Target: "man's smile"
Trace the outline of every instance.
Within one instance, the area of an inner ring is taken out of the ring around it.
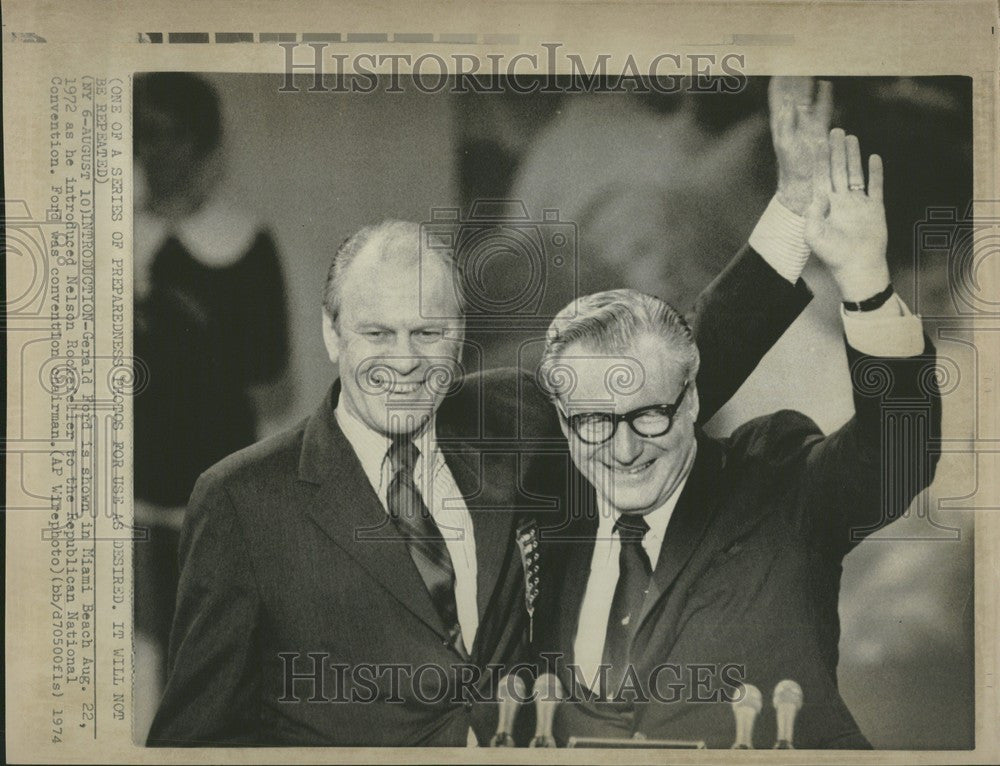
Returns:
[[[414,393],[423,386],[423,381],[416,381],[414,382],[394,382],[387,387],[387,393],[391,395],[406,395]]]
[[[611,470],[617,474],[629,476],[636,476],[642,473],[655,463],[657,458],[654,458],[647,461],[624,466],[620,465],[614,465],[604,464]]]

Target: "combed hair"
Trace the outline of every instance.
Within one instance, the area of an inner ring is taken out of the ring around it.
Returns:
[[[340,306],[340,297],[349,266],[361,251],[374,247],[378,260],[390,260],[401,264],[418,260],[426,253],[440,258],[451,271],[461,314],[465,312],[465,303],[458,272],[452,251],[442,248],[421,249],[421,229],[418,223],[396,220],[386,220],[380,223],[364,227],[343,241],[334,255],[325,282],[323,301],[324,309],[333,322],[337,322]]]
[[[688,379],[693,380],[697,373],[700,361],[692,330],[680,312],[658,297],[628,289],[617,289],[579,297],[558,313],[549,326],[540,367],[542,384],[551,395],[555,395],[544,371],[552,369],[567,347],[577,343],[589,346],[604,354],[621,354],[627,351],[638,336],[647,333],[663,339],[672,350],[676,351],[685,364]]]

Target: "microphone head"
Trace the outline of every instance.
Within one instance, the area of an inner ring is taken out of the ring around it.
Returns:
[[[773,705],[776,707],[787,704],[793,705],[796,711],[802,707],[803,701],[803,692],[801,686],[793,680],[786,679],[779,682],[775,687],[773,695]]]
[[[731,703],[734,710],[748,708],[752,709],[755,713],[759,713],[762,708],[762,695],[759,689],[755,686],[751,684],[743,684],[737,687],[736,695]]]

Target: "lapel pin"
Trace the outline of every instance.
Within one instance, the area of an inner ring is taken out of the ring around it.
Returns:
[[[539,558],[537,527],[532,519],[521,522],[516,531],[516,540],[519,550],[525,583],[525,605],[529,620],[529,642],[533,642],[533,617],[535,601],[538,595],[539,587]]]

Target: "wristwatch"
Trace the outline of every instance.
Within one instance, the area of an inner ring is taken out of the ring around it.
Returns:
[[[843,307],[849,311],[862,312],[873,311],[883,306],[893,294],[894,290],[891,282],[887,287],[875,295],[859,302],[843,301]]]

